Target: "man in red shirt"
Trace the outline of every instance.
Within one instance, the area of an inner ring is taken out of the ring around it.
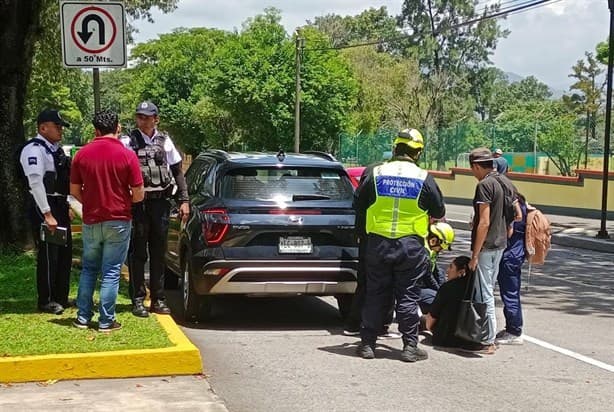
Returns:
[[[83,204],[83,226],[82,233],[83,247],[82,266],[77,299],[78,315],[73,324],[76,328],[87,329],[93,315],[93,295],[98,273],[101,272],[99,332],[108,332],[122,328],[115,318],[115,307],[119,285],[121,265],[125,261],[129,245],[131,229],[131,205],[144,199],[143,180],[138,160],[134,152],[127,150],[118,139],[120,128],[117,114],[110,111],[102,111],[95,114],[93,121],[96,136],[94,140],[77,152],[72,164],[70,184],[70,194]]]

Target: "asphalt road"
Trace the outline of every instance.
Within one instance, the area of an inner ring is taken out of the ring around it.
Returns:
[[[533,268],[530,287],[523,295],[526,341],[523,346],[502,346],[494,356],[460,355],[425,346],[429,354],[427,361],[410,364],[399,361],[401,340],[380,341],[374,360],[364,360],[355,356],[356,338],[344,336],[334,299],[306,297],[273,299],[231,298],[218,302],[216,319],[205,324],[185,324],[182,329],[200,349],[208,379],[214,392],[223,399],[230,411],[404,411],[418,408],[423,411],[474,410],[602,411],[614,409],[614,265],[611,254],[555,246],[544,268]],[[453,252],[441,260],[445,263],[458,253],[468,253],[468,232],[457,232],[459,240]],[[500,301],[497,301],[499,328],[503,327]],[[173,292],[171,298],[177,305],[178,293]]]

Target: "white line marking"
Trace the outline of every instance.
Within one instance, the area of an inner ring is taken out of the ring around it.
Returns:
[[[608,371],[610,372],[614,372],[614,366],[605,363],[580,354],[574,352],[570,350],[559,347],[549,343],[527,335],[523,335],[524,339],[525,340],[532,343],[573,358]]]

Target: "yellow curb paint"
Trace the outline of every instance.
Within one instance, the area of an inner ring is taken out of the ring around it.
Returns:
[[[170,315],[156,315],[157,320],[165,330],[169,339],[174,346],[168,348],[87,353],[10,357],[0,358],[0,383],[19,382],[97,378],[112,378],[179,375],[184,375],[202,373],[202,363],[199,351],[188,339],[175,323]]]

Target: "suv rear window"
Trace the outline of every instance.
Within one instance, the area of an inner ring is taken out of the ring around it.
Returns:
[[[310,168],[285,168],[245,167],[229,170],[223,178],[221,184],[221,197],[228,199],[286,201],[299,200],[352,200],[353,192],[350,180],[342,171],[334,169]]]

